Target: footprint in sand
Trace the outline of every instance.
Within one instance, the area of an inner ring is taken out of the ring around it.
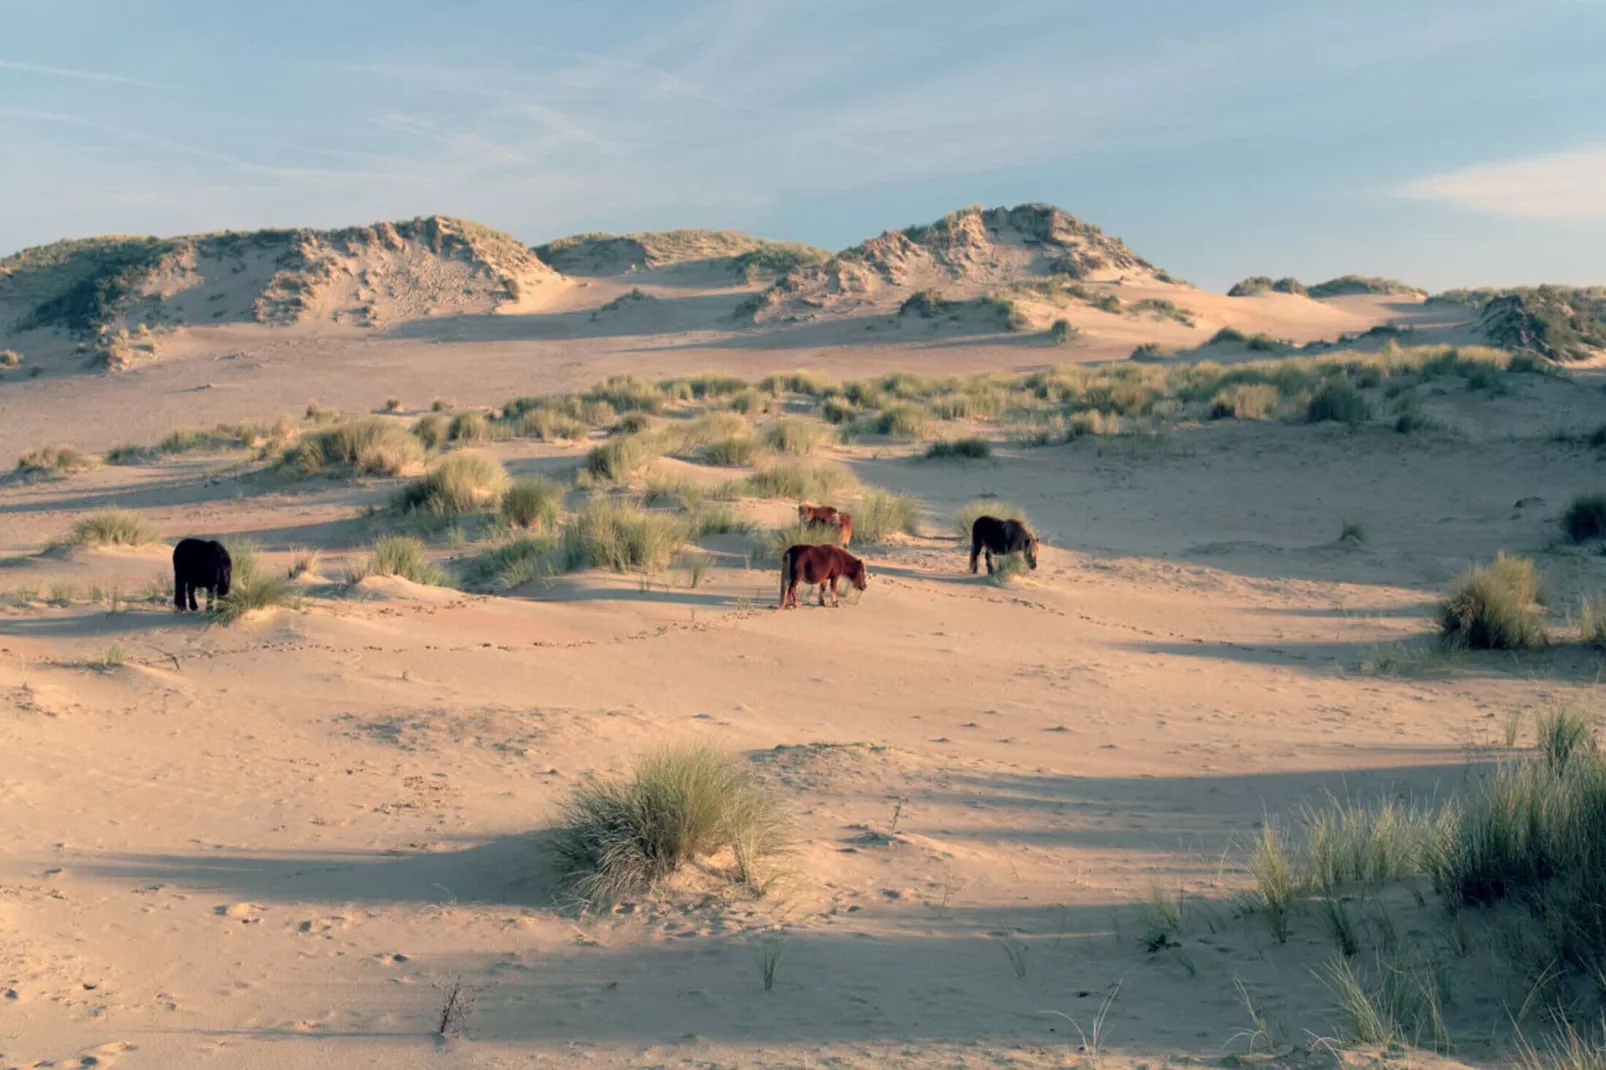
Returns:
[[[300,922],[297,930],[302,933],[309,933],[324,934],[332,931],[344,929],[350,927],[350,920],[343,916],[333,915],[318,919],[311,919]]]
[[[136,1050],[135,1046],[131,1043],[118,1041],[107,1043],[91,1049],[79,1057],[77,1065],[81,1067],[90,1067],[107,1065],[119,1055]]]

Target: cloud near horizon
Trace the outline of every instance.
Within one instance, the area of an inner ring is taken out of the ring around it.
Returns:
[[[1446,202],[1481,213],[1551,220],[1606,219],[1606,145],[1477,165],[1412,181],[1400,191],[1403,197]]]

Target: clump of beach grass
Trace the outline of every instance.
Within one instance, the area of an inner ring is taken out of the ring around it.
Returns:
[[[955,534],[968,542],[972,536],[972,530],[975,520],[984,515],[1002,519],[1013,519],[1030,526],[1029,518],[1024,510],[1001,499],[988,497],[975,499],[963,506],[953,514],[952,523]]]
[[[105,545],[138,546],[154,541],[156,537],[154,530],[131,511],[115,508],[98,511],[78,521],[73,527],[70,541],[73,545],[92,547]]]
[[[866,491],[852,507],[854,540],[870,544],[885,542],[895,534],[919,535],[923,503],[917,498],[874,489]]]
[[[428,474],[399,488],[393,497],[395,507],[404,512],[425,513],[441,519],[491,508],[499,502],[508,484],[507,472],[493,456],[472,452],[459,452],[446,457]]]
[[[555,557],[560,543],[553,537],[541,534],[519,536],[486,551],[474,560],[469,570],[470,578],[481,583],[486,583],[503,590],[515,588],[529,582],[546,578],[557,571]]]
[[[249,539],[224,539],[224,545],[229,554],[231,566],[230,589],[227,595],[216,600],[211,607],[212,617],[221,624],[233,624],[252,611],[296,604],[296,597],[288,578],[267,572],[262,566],[258,546]]]
[[[739,489],[754,497],[785,499],[821,503],[853,493],[859,486],[858,480],[849,469],[839,464],[818,462],[806,464],[802,463],[783,462],[766,466],[743,481]]]
[[[689,539],[691,529],[684,519],[664,513],[649,511],[634,499],[594,495],[566,523],[561,540],[569,568],[598,567],[620,572],[633,571],[655,573],[663,570]]]
[[[512,526],[522,528],[540,528],[551,530],[556,527],[564,497],[564,489],[553,480],[538,475],[515,479],[503,492],[500,504],[500,518]]]
[[[925,458],[932,460],[961,459],[988,459],[992,453],[991,444],[984,438],[973,435],[951,440],[947,439],[940,439],[929,444],[925,452]]]
[[[662,452],[661,443],[652,435],[626,434],[612,437],[592,448],[586,455],[585,470],[592,478],[610,484],[627,483]]]
[[[738,759],[707,746],[664,747],[639,757],[626,777],[589,777],[577,787],[563,806],[554,845],[572,895],[587,905],[647,892],[693,861],[729,854],[731,879],[758,892],[765,887],[765,865],[782,847],[782,824],[776,804]]]
[[[398,476],[423,464],[424,448],[419,439],[400,424],[382,417],[369,417],[355,420],[344,420],[305,435],[298,444],[285,453],[284,463],[306,477],[332,470],[346,471],[356,475]]]
[[[1438,607],[1438,621],[1441,633],[1452,644],[1479,649],[1509,650],[1544,645],[1547,640],[1544,609],[1537,604],[1540,591],[1540,578],[1534,560],[1500,553],[1490,565],[1474,565],[1457,582],[1449,597]]]
[[[31,480],[63,478],[67,475],[91,469],[98,463],[95,458],[70,445],[51,445],[37,448],[22,455],[16,463],[15,472],[18,478]]]
[[[813,452],[829,435],[829,429],[819,420],[797,416],[787,416],[772,422],[763,430],[763,440],[768,447],[776,452],[797,455],[805,455]]]
[[[367,573],[371,575],[394,576],[425,585],[440,586],[445,584],[447,575],[443,569],[428,560],[423,543],[417,537],[401,534],[380,537],[371,546],[367,563]]]

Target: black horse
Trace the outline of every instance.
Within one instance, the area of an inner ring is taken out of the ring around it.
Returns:
[[[185,537],[176,546],[173,553],[174,579],[174,604],[177,611],[198,611],[196,595],[197,589],[204,589],[208,592],[207,605],[211,609],[215,599],[225,598],[230,592],[232,563],[228,550],[219,542]]]
[[[1014,519],[1001,520],[991,516],[984,515],[977,518],[972,525],[972,546],[970,554],[970,571],[975,574],[978,570],[978,557],[985,552],[988,575],[994,572],[993,558],[995,554],[1001,555],[1023,552],[1031,569],[1037,569],[1038,539],[1026,525]]]

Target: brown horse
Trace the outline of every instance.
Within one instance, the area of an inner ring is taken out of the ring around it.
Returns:
[[[845,579],[861,592],[866,588],[868,573],[863,562],[840,548],[829,545],[794,545],[785,551],[781,558],[780,609],[797,607],[797,588],[801,582],[820,585],[820,606],[826,605],[826,586],[830,588],[832,606],[838,605],[837,580]]]
[[[830,506],[816,506],[805,502],[798,505],[799,523],[805,527],[826,526],[835,528],[840,533],[841,545],[846,546],[851,542],[852,528],[852,515]]]

